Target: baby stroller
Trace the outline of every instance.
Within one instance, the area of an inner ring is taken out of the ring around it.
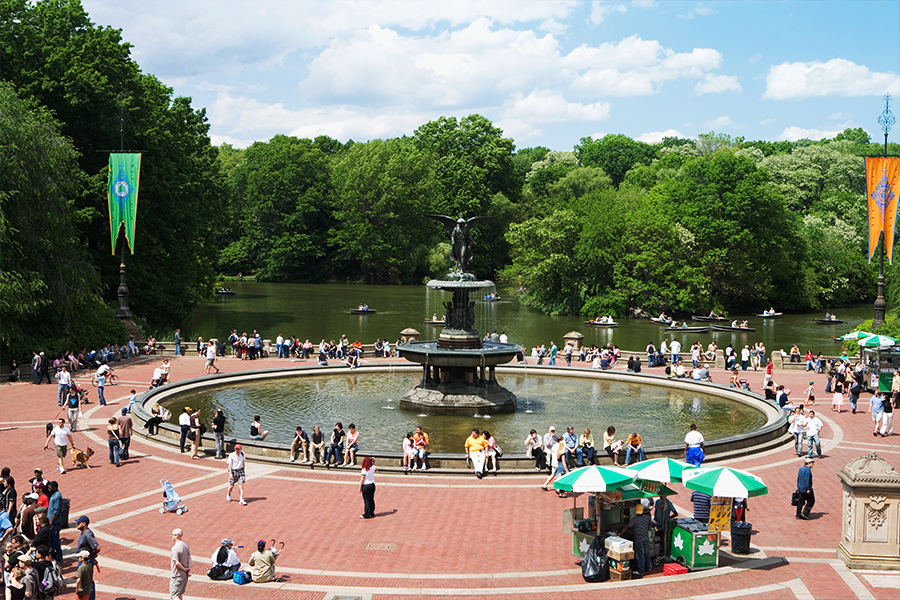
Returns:
[[[88,391],[78,384],[76,384],[76,392],[78,395],[80,405],[81,404],[89,404],[88,395]]]
[[[165,499],[159,509],[160,514],[164,514],[166,512],[174,512],[179,515],[180,515],[188,511],[187,507],[167,479],[161,479],[160,482],[164,491],[164,495]]]

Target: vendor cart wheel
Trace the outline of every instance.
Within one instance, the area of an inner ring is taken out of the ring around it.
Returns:
[[[159,509],[159,513],[162,514],[166,513],[165,512],[165,508],[164,507],[160,507]]]
[[[680,556],[676,557],[675,562],[681,566],[687,567],[686,566],[686,561],[684,556]]]

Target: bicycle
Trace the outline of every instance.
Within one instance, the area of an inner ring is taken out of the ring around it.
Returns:
[[[108,374],[106,377],[106,384],[111,386],[115,386],[119,384],[119,377],[114,374]],[[98,383],[99,381],[98,377],[94,376],[92,382],[93,387],[98,387]]]

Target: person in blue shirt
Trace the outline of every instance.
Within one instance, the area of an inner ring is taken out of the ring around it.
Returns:
[[[566,448],[565,453],[565,459],[568,466],[577,462],[578,466],[583,466],[583,454],[578,451],[578,437],[574,432],[574,427],[570,425],[567,429],[567,433],[563,437],[563,441]]]
[[[62,516],[62,496],[58,489],[58,483],[55,481],[50,481],[47,486],[47,492],[49,495],[49,504],[47,514],[50,523],[51,551],[53,551],[56,560],[61,563],[63,557],[60,536],[60,532],[63,525],[69,526],[61,522]]]
[[[816,462],[811,458],[807,457],[804,461],[804,465],[798,470],[797,485],[797,490],[800,494],[800,500],[796,507],[796,519],[809,520],[810,512],[815,503],[815,498],[813,488],[813,478],[811,468]]]

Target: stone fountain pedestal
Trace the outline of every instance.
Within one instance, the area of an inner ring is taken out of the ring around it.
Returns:
[[[398,349],[401,357],[423,366],[423,376],[419,384],[400,399],[401,408],[432,414],[469,415],[514,412],[516,407],[516,396],[496,382],[495,365],[507,363],[523,350],[520,345],[495,342],[482,342],[478,331],[474,330],[474,303],[469,300],[469,292],[494,286],[492,281],[476,281],[470,274],[458,273],[450,280],[434,280],[428,283],[430,288],[453,292],[453,300],[444,304],[447,311],[447,325],[435,341],[412,341],[400,345]]]

